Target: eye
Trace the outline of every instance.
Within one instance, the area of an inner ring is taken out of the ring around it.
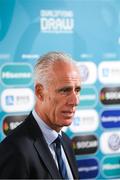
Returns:
[[[64,95],[66,95],[70,94],[70,93],[72,90],[73,89],[69,87],[66,87],[59,89],[58,92]]]
[[[71,88],[64,88],[60,91],[64,93],[69,93],[71,90]]]
[[[82,88],[78,87],[74,90],[78,93],[82,90],[80,89]]]

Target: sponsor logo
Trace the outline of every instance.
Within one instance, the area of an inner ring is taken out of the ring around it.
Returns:
[[[87,59],[93,58],[95,56],[92,54],[87,54],[89,53],[85,54],[87,53],[82,53],[81,55],[80,53],[80,58]]]
[[[103,111],[101,114],[101,118],[102,126],[105,128],[120,128],[120,110],[105,110],[107,111]]]
[[[118,84],[120,81],[119,76],[120,78],[120,62],[118,61],[111,61],[107,62],[109,61],[103,61],[105,62],[101,62],[98,67],[98,77],[101,83],[106,84]]]
[[[77,161],[78,166],[78,170],[80,179],[87,179],[96,178],[97,174],[98,176],[99,168],[98,161],[96,159],[92,158],[88,159],[84,159],[80,160]]]
[[[119,150],[120,148],[120,136],[117,134],[111,134],[111,135],[108,139],[108,145],[110,148],[111,149],[114,151]]]
[[[117,58],[117,54],[115,53],[105,53],[104,55],[103,53],[103,58],[106,59],[113,59]]]
[[[110,157],[112,156],[108,157],[104,158],[104,159],[102,163],[102,172],[103,176],[105,176],[107,178],[119,178],[120,176],[120,157],[118,156],[115,157],[115,156]]]
[[[26,63],[27,64],[11,63],[10,64],[9,63],[5,64],[3,67],[2,65],[1,72],[1,80],[5,85],[9,86],[13,86],[13,85],[17,86],[18,84],[18,86],[23,85],[25,86],[31,83],[32,79],[32,69],[30,65]]]
[[[78,67],[80,71],[81,80],[83,84],[92,84],[96,82],[97,76],[97,71],[96,64],[92,62],[77,62]]]
[[[39,55],[37,54],[23,54],[21,55],[22,59],[38,59],[39,57]]]
[[[98,98],[97,91],[95,88],[91,87],[86,87],[82,88],[82,89],[80,93],[80,103],[78,107],[79,108],[81,108],[86,107],[84,108],[89,107],[94,107],[96,105],[97,101],[97,96]]]
[[[99,120],[98,115],[96,111],[92,109],[88,109],[90,110],[81,110],[76,111],[73,122],[72,123],[70,127],[69,125],[70,130],[74,133],[85,132],[89,132],[94,131],[98,128],[99,122]]]
[[[40,28],[41,32],[46,33],[73,33],[74,29],[74,16],[73,11],[69,10],[41,10],[40,13]]]
[[[87,66],[83,64],[81,65],[80,66],[80,73],[82,82],[86,81],[88,79],[89,75],[89,70]]]
[[[9,106],[14,105],[14,96],[8,95],[10,96],[6,96],[5,98],[6,104],[7,105]]]
[[[106,132],[101,135],[100,142],[101,151],[105,154],[111,154],[120,153],[120,132],[118,131],[113,132],[115,131],[111,132]]]
[[[72,138],[72,144],[74,151],[76,155],[83,155],[92,154],[96,152],[98,148],[98,140],[96,136],[94,135],[86,135],[84,136],[76,136]]]
[[[100,99],[103,104],[108,105],[112,105],[113,103],[113,105],[117,104],[115,105],[120,104],[120,87],[110,87],[112,88],[105,87],[104,89],[103,87],[100,93]]]
[[[8,135],[8,133],[22,123],[27,116],[28,115],[14,115],[16,116],[12,115],[14,116],[6,116],[3,121],[3,131],[5,135]]]
[[[12,89],[13,88],[9,89],[6,89],[2,92],[1,97],[1,103],[2,109],[6,112],[10,113],[11,112],[24,112],[31,111],[33,107],[34,103],[34,95],[32,90],[28,88],[18,88]],[[22,92],[24,93],[21,93]]]

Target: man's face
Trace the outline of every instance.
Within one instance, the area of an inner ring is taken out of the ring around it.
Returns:
[[[56,64],[54,68],[54,77],[52,77],[52,80],[50,84],[46,90],[44,87],[43,92],[43,100],[40,106],[40,115],[43,120],[53,129],[57,131],[58,131],[64,126],[69,126],[72,122],[73,117],[77,106],[79,102],[80,90],[80,77],[78,72],[76,68],[73,66],[69,64],[63,63],[58,63],[60,64]]]

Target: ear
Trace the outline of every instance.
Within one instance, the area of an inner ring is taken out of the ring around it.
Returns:
[[[35,85],[35,94],[39,100],[43,100],[44,97],[43,96],[44,92],[43,94],[44,89],[43,85],[42,85],[39,83]]]

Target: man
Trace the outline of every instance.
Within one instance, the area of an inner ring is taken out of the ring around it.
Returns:
[[[78,179],[78,173],[76,164],[69,138],[61,130],[63,126],[68,126],[72,123],[74,114],[77,106],[79,102],[80,88],[80,80],[79,71],[75,64],[70,57],[63,53],[57,52],[50,52],[39,59],[35,67],[34,81],[35,83],[35,94],[36,96],[34,109],[23,123],[15,129],[1,142],[0,147],[0,178],[23,178],[27,179],[31,178],[36,179]],[[59,144],[58,142],[56,139],[59,139]]]

